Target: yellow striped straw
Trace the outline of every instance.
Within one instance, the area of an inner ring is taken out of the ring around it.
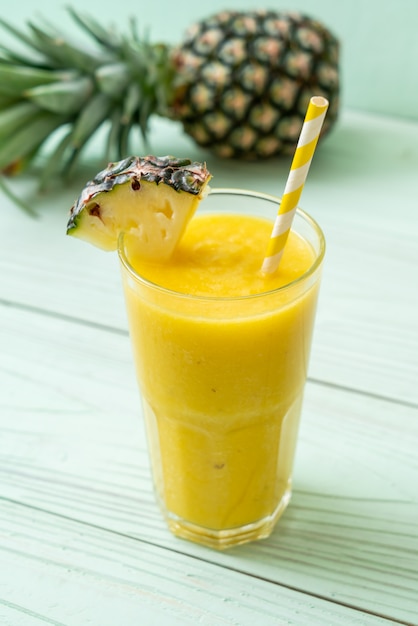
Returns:
[[[314,96],[310,100],[286,184],[265,257],[262,267],[262,273],[273,273],[279,265],[292,223],[306,179],[329,104],[327,100],[320,96]]]

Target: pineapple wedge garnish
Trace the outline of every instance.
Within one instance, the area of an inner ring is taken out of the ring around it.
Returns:
[[[120,233],[128,234],[131,241],[135,241],[136,252],[144,259],[163,261],[169,258],[201,201],[208,192],[211,175],[204,164],[170,156],[158,157],[152,156],[140,157],[134,156],[111,164],[87,183],[72,208],[67,226],[67,234],[77,237],[105,250],[116,250]]]

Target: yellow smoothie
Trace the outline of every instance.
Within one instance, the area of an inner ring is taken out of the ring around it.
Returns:
[[[191,221],[181,242],[170,260],[163,264],[141,262],[127,239],[125,246],[125,263],[132,267],[123,273],[128,315],[149,440],[156,489],[173,532],[193,539],[200,535],[212,537],[213,543],[240,528],[244,540],[266,536],[289,501],[291,477],[304,384],[306,379],[319,280],[318,271],[302,281],[300,277],[308,273],[315,259],[315,253],[310,244],[295,233],[291,233],[278,271],[271,276],[262,276],[260,269],[273,223],[265,218],[224,214],[198,214]],[[134,271],[146,280],[135,280]],[[161,287],[150,287],[147,281]]]

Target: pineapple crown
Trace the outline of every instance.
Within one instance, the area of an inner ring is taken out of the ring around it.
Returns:
[[[79,42],[74,43],[54,26],[47,24],[41,27],[29,21],[26,34],[0,18],[0,24],[31,51],[29,55],[0,46],[0,170],[10,174],[18,172],[31,162],[46,139],[62,126],[62,136],[51,153],[43,170],[42,178],[45,184],[56,173],[70,175],[82,150],[104,121],[110,120],[105,159],[109,161],[112,157],[129,154],[128,139],[132,126],[139,126],[146,144],[148,121],[151,115],[165,108],[174,72],[169,61],[169,48],[163,44],[151,45],[147,39],[138,37],[135,21],[131,19],[131,32],[129,36],[120,35],[114,30],[104,28],[92,18],[82,15],[70,8],[69,12],[75,21],[96,44],[96,49],[88,49]]]

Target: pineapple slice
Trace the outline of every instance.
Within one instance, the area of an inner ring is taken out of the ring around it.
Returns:
[[[111,164],[87,183],[78,199],[72,208],[67,226],[67,234],[75,236],[105,250],[113,250],[117,249],[119,234],[125,233],[134,238],[138,253],[142,259],[163,261],[168,259],[172,253],[200,202],[209,190],[208,183],[211,177],[204,164],[176,158],[171,156],[159,157],[152,156],[138,157],[133,156]]]

